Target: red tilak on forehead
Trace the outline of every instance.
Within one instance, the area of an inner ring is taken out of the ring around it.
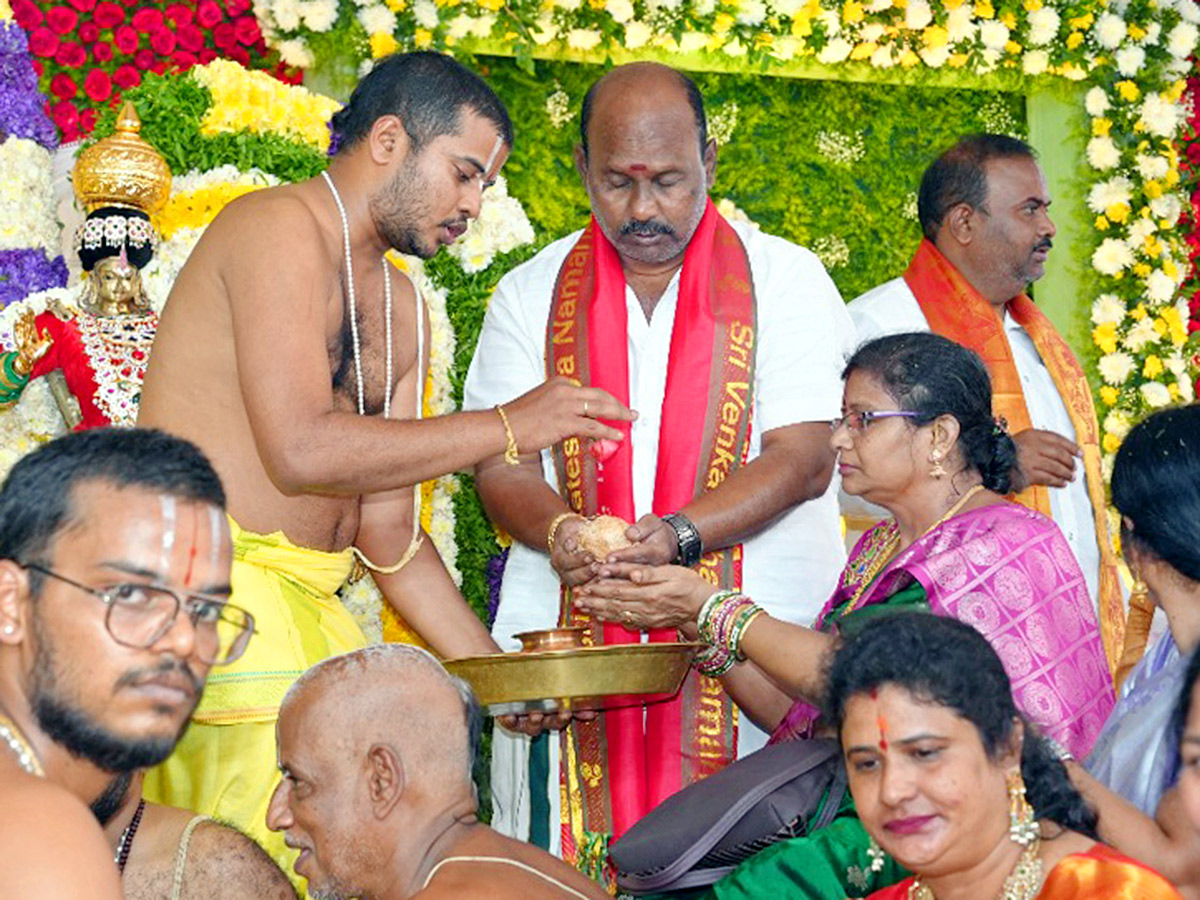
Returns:
[[[877,723],[880,733],[879,747],[881,751],[886,753],[888,748],[887,733],[887,719],[881,714],[877,714]]]
[[[197,553],[197,541],[199,526],[199,510],[195,504],[193,504],[193,525],[191,543],[189,550],[188,560],[188,564],[184,580],[184,586],[190,588],[192,581],[194,565]]]
[[[642,172],[647,170],[647,165],[635,163],[628,166],[628,171],[633,172]]]

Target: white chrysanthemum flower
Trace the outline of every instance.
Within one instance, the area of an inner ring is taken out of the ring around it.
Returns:
[[[760,0],[741,0],[736,18],[739,23],[754,27],[762,24],[766,17],[767,13],[766,5]]]
[[[909,0],[905,10],[905,27],[915,31],[922,30],[934,20],[932,10],[927,0]]]
[[[449,21],[447,28],[447,36],[452,39],[457,40],[461,40],[471,33],[471,18],[465,14],[459,14]]]
[[[338,13],[338,7],[335,0],[304,0],[300,5],[300,15],[306,27],[315,32],[325,32],[331,29],[337,19]]]
[[[716,0],[694,0],[693,8],[697,16],[706,17],[713,15],[716,8]]]
[[[1127,312],[1125,302],[1119,297],[1110,293],[1106,293],[1099,296],[1093,303],[1091,313],[1091,322],[1096,325],[1107,324],[1118,324],[1124,320]]]
[[[1138,218],[1129,228],[1127,234],[1127,242],[1135,251],[1143,246],[1146,238],[1157,230],[1157,226],[1150,218]]]
[[[1120,151],[1112,139],[1106,136],[1099,136],[1091,139],[1087,146],[1087,157],[1090,165],[1097,170],[1104,171],[1117,166],[1121,160]]]
[[[1147,132],[1158,137],[1174,138],[1182,120],[1182,107],[1178,104],[1173,102],[1160,93],[1155,92],[1147,94],[1141,106],[1140,118]]]
[[[893,67],[896,63],[897,59],[893,45],[889,44],[885,44],[877,48],[872,54],[869,61],[874,68],[885,69]]]
[[[1150,381],[1142,384],[1139,389],[1146,404],[1152,408],[1159,408],[1167,406],[1171,403],[1171,397],[1167,386],[1159,382],[1154,381]]]
[[[943,67],[948,61],[950,54],[950,49],[948,45],[944,45],[936,48],[924,48],[917,53],[926,65],[934,69]]]
[[[1046,5],[1028,14],[1029,29],[1026,36],[1027,43],[1034,46],[1044,46],[1054,40],[1057,36],[1061,21],[1059,13],[1051,6]]]
[[[750,218],[748,214],[728,198],[722,198],[716,202],[716,210],[727,220],[733,222],[741,222],[747,224],[756,230],[760,230],[760,226]]]
[[[1167,159],[1160,155],[1150,155],[1138,153],[1135,159],[1137,171],[1142,178],[1148,180],[1156,180],[1164,178],[1168,174],[1169,166]]]
[[[1131,180],[1124,176],[1117,176],[1095,184],[1089,192],[1087,200],[1089,208],[1097,214],[1103,214],[1111,205],[1124,204],[1128,205],[1131,201],[1133,186]]]
[[[301,9],[297,0],[278,0],[271,8],[271,12],[279,29],[283,31],[296,31],[301,25]]]
[[[886,28],[882,23],[876,22],[871,22],[863,25],[860,30],[859,35],[859,40],[863,42],[873,43],[878,41],[883,37],[886,32]]]
[[[383,4],[373,4],[359,10],[358,15],[359,21],[368,34],[382,33],[387,34],[393,34],[396,29],[396,15]]]
[[[980,25],[979,31],[980,39],[985,48],[993,50],[1002,50],[1008,42],[1010,34],[1009,28],[998,20],[987,20]]]
[[[1119,351],[1102,356],[1097,363],[1097,368],[1103,380],[1109,385],[1118,386],[1124,384],[1134,370],[1135,362],[1133,358],[1129,353]]]
[[[466,233],[446,251],[459,260],[466,273],[480,272],[490,266],[496,255],[533,243],[534,232],[521,203],[508,194],[505,180],[501,175],[494,185],[484,192],[479,216],[471,222]]]
[[[1167,221],[1170,227],[1174,227],[1181,215],[1184,207],[1180,197],[1175,193],[1167,193],[1151,201],[1150,205],[1151,211],[1155,217]]]
[[[1134,264],[1133,253],[1123,240],[1111,238],[1106,238],[1094,252],[1091,261],[1094,268],[1104,275],[1112,276]]]
[[[1025,74],[1034,76],[1043,74],[1047,69],[1049,65],[1049,52],[1045,50],[1030,50],[1024,53],[1022,59],[1022,68]]]
[[[1182,59],[1189,57],[1196,47],[1199,34],[1196,25],[1189,22],[1184,21],[1179,23],[1168,33],[1166,46],[1168,50],[1174,57]]]
[[[824,25],[825,33],[827,37],[831,38],[839,34],[841,30],[841,17],[838,12],[831,10],[823,10],[817,14],[816,19]]]
[[[1118,409],[1112,409],[1105,417],[1103,424],[1103,429],[1107,432],[1112,434],[1118,439],[1123,440],[1133,426],[1133,421],[1127,413]]]
[[[412,5],[412,10],[414,18],[418,25],[430,30],[436,28],[439,22],[439,18],[436,4],[430,0],[416,0]]]
[[[1162,359],[1165,368],[1178,378],[1182,378],[1186,376],[1188,368],[1187,361],[1177,353],[1176,353]],[[1183,314],[1186,316],[1187,312],[1185,307]]]
[[[749,50],[739,37],[734,37],[726,42],[721,49],[724,54],[731,57],[740,57],[745,55]]]
[[[570,48],[585,51],[595,48],[601,42],[602,36],[598,30],[590,29],[572,29],[567,32],[567,44]]]
[[[604,8],[615,21],[622,24],[629,22],[633,17],[635,13],[634,7],[630,0],[605,0]]]
[[[807,4],[802,0],[772,0],[769,4],[772,11],[776,14],[787,17],[793,17]]]
[[[496,21],[496,16],[490,13],[486,13],[475,17],[468,17],[470,33],[475,37],[486,38],[490,36]]]
[[[1159,269],[1154,269],[1145,280],[1147,298],[1156,303],[1162,304],[1170,301],[1174,296],[1177,285],[1175,279]]]
[[[1146,28],[1146,34],[1141,43],[1146,46],[1156,46],[1159,42],[1161,35],[1161,24],[1156,21],[1150,23]]]
[[[1106,12],[1097,19],[1093,28],[1093,34],[1097,42],[1106,49],[1115,49],[1127,35],[1127,27],[1125,21],[1119,16],[1110,12]]]
[[[1193,24],[1200,25],[1200,6],[1187,0],[1176,0],[1174,7],[1184,20]]]
[[[865,7],[866,11],[876,13],[889,9],[893,6],[893,0],[867,0]]]
[[[313,64],[314,58],[306,43],[299,39],[290,39],[281,42],[277,45],[277,49],[282,59],[286,64],[302,68],[310,68]]]
[[[1177,382],[1177,386],[1179,393],[1181,402],[1186,403],[1192,403],[1195,399],[1194,386],[1191,379],[1187,377],[1180,377]]]
[[[853,48],[851,44],[844,39],[839,37],[829,41],[826,45],[817,55],[818,61],[824,64],[832,64],[841,62],[847,59]]]
[[[1089,115],[1093,117],[1101,117],[1110,109],[1111,103],[1108,96],[1102,87],[1096,86],[1089,90],[1085,98],[1085,108]]]
[[[1118,72],[1127,78],[1132,78],[1138,74],[1145,62],[1145,51],[1141,46],[1129,45],[1121,48],[1114,53],[1114,58]]]
[[[533,27],[529,31],[536,45],[543,46],[556,39],[558,35],[557,28],[550,14],[544,13],[535,20]]]
[[[947,16],[946,27],[950,44],[955,44],[974,37],[977,27],[973,17],[973,8],[968,4],[964,4],[950,11]]]
[[[680,39],[680,51],[683,53],[693,53],[701,51],[707,47],[708,40],[708,36],[699,32],[690,31],[683,33]]]
[[[1131,351],[1138,352],[1148,344],[1158,342],[1159,336],[1154,326],[1154,321],[1149,315],[1136,322],[1127,332],[1122,340],[1122,344]]]
[[[625,40],[624,42],[627,49],[636,49],[643,46],[650,40],[653,35],[653,31],[650,26],[640,21],[633,21],[626,24],[624,34]]]

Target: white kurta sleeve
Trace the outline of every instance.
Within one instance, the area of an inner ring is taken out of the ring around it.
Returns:
[[[545,323],[535,329],[528,320],[532,306],[541,308],[542,304],[522,303],[521,279],[515,278],[510,274],[501,279],[490,301],[464,387],[463,408],[469,410],[484,409],[509,401],[541,384],[545,379],[543,346],[536,338],[540,335],[544,341]]]

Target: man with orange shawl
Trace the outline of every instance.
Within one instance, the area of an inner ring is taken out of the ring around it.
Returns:
[[[861,342],[896,331],[933,331],[974,350],[984,359],[993,382],[995,414],[1005,420],[1016,441],[1024,490],[1015,499],[1054,518],[1079,561],[1099,613],[1106,654],[1115,676],[1127,671],[1143,652],[1152,609],[1134,606],[1127,624],[1112,543],[1108,532],[1096,413],[1089,387],[1078,360],[1050,322],[1024,291],[1042,275],[1056,229],[1048,214],[1050,199],[1045,179],[1028,144],[1006,135],[979,134],[966,137],[941,154],[924,173],[918,197],[918,215],[924,237],[905,274],[860,296],[848,305]]]
[[[555,243],[500,282],[489,308],[465,390],[465,407],[485,409],[556,373],[607,390],[640,413],[619,445],[569,439],[545,453],[483,462],[476,482],[489,515],[515,539],[504,576],[493,636],[510,649],[514,632],[555,626],[558,621],[587,625],[595,644],[640,642],[642,631],[589,621],[572,608],[570,589],[593,577],[592,558],[579,550],[584,517],[603,512],[635,524],[623,534],[632,544],[612,554],[623,561],[695,565],[715,585],[744,588],[786,620],[811,622],[820,593],[831,589],[844,559],[831,480],[828,420],[838,414],[842,358],[852,342],[850,321],[834,285],[813,253],[722,217],[708,198],[716,163],[716,144],[707,138],[702,98],[690,79],[662,65],[636,64],[616,69],[594,84],[583,103],[576,161],[594,213],[589,227]],[[610,711],[529,748],[510,735],[497,735],[493,766],[494,825],[557,850],[591,874],[602,874],[608,842],[669,795],[755,746],[717,680],[691,676],[675,701]],[[674,628],[648,632],[650,641],[675,641]]]

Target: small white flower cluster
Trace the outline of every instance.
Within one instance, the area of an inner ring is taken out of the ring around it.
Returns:
[[[532,226],[520,202],[508,194],[505,180],[502,175],[484,194],[479,217],[471,222],[465,234],[448,248],[448,252],[458,260],[466,273],[481,272],[489,267],[497,254],[505,253],[534,242]]]
[[[708,125],[708,136],[721,146],[726,146],[730,143],[737,126],[739,109],[737,102],[732,99],[723,103],[707,115]]]
[[[572,121],[576,114],[572,106],[570,97],[558,82],[555,82],[555,90],[547,97],[545,108],[552,127],[556,130],[560,130]]]
[[[739,207],[730,198],[721,198],[715,202],[715,207],[722,217],[731,222],[739,222],[744,223],[750,226],[755,230],[760,230],[760,226],[743,210]]]
[[[988,100],[981,108],[979,112],[980,119],[985,131],[992,133],[1003,134],[1021,138],[1025,138],[1025,130],[1022,124],[1014,115],[1008,103],[1001,96],[995,96]]]
[[[818,154],[836,165],[849,166],[863,158],[866,153],[866,142],[863,133],[859,131],[847,134],[840,132],[822,130],[816,136],[816,146]]]
[[[58,230],[52,184],[52,158],[51,153],[33,140],[11,137],[0,142],[0,250],[40,249],[52,258],[59,254]]]
[[[822,235],[814,241],[811,248],[814,254],[819,258],[826,269],[831,270],[844,267],[850,262],[850,248],[844,239],[837,235]]]
[[[915,191],[910,191],[905,196],[901,212],[902,216],[906,219],[912,221],[918,221],[919,217],[919,209],[918,196]]]

